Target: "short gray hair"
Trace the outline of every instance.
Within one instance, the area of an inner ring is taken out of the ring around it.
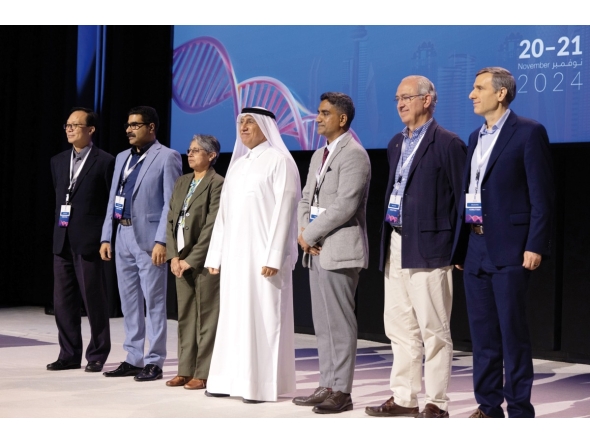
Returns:
[[[512,74],[507,69],[500,67],[488,67],[481,69],[477,72],[476,77],[482,74],[487,73],[492,73],[492,85],[496,93],[499,90],[504,87],[507,90],[506,99],[505,99],[508,105],[514,100],[516,93],[516,82]]]
[[[211,166],[215,164],[219,156],[220,152],[220,144],[218,140],[214,136],[210,135],[201,134],[197,134],[192,137],[191,143],[195,142],[203,149],[208,153],[216,153],[216,156],[211,163]]]
[[[422,95],[430,95],[432,99],[429,109],[433,114],[437,103],[437,93],[434,85],[427,77],[418,75],[412,75],[404,78],[402,81],[407,80],[412,80],[412,79],[417,81],[417,94]]]

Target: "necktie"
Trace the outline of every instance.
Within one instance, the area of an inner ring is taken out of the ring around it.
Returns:
[[[323,157],[321,166],[320,171],[322,171],[324,164],[329,154],[329,151],[327,147],[326,147],[323,154]]]

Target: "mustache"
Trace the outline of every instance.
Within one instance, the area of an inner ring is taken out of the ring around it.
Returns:
[[[132,133],[128,133],[127,136],[128,138],[135,137],[137,136],[135,134],[131,132]]]

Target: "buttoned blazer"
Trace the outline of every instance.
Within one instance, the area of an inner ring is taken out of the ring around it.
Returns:
[[[157,140],[149,149],[139,172],[132,195],[126,197],[126,206],[130,201],[133,230],[139,247],[146,252],[152,252],[155,242],[166,243],[167,218],[169,207],[169,202],[175,182],[181,174],[182,168],[181,156],[178,152],[163,146]],[[127,149],[117,155],[115,165],[112,183],[101,236],[102,242],[112,242],[116,220],[113,216],[115,197],[120,184],[121,173],[132,149]]]
[[[402,268],[437,268],[450,265],[453,242],[462,187],[461,187],[466,155],[466,147],[463,141],[455,134],[441,127],[434,119],[427,130],[411,163],[402,202]],[[390,169],[384,204],[380,256],[380,270],[384,271],[392,230],[391,225],[384,219],[396,179],[395,174],[403,146],[403,135],[399,133],[393,137],[388,146],[387,153]]]
[[[302,198],[298,206],[298,222],[300,228],[304,228],[303,237],[309,245],[320,245],[322,249],[319,257],[321,267],[327,270],[346,268],[366,268],[368,264],[368,246],[366,222],[366,207],[371,175],[370,161],[366,150],[348,132],[338,143],[328,160],[325,168],[318,182],[315,174],[320,168],[325,148],[317,150],[312,157],[305,187],[302,192]],[[319,187],[319,207],[327,209],[309,224],[309,215],[317,183]],[[309,266],[308,254],[304,254],[303,263],[305,267]]]
[[[212,232],[220,202],[220,197],[224,179],[211,166],[195,190],[189,202],[185,215],[185,245],[182,251],[178,254],[176,229],[185,198],[195,174],[191,173],[182,176],[177,180],[170,201],[170,207],[167,218],[167,260],[177,257],[184,260],[194,269],[198,271],[203,269],[208,250]]]
[[[69,242],[74,253],[82,255],[98,254],[101,238],[101,231],[104,219],[104,210],[107,204],[115,160],[113,156],[101,150],[97,146],[93,146],[77,178],[74,189],[70,196],[71,213],[68,228],[60,227],[58,223],[61,209],[61,205],[65,204],[65,199],[70,183],[70,162],[72,155],[71,148],[52,157],[50,163],[54,190],[56,195],[53,240],[53,253],[58,254],[62,252],[67,232]]]
[[[512,110],[503,126],[491,153],[485,173],[480,183],[483,214],[484,235],[490,259],[495,266],[522,265],[524,251],[530,251],[545,256],[549,256],[554,197],[554,184],[552,160],[547,133],[543,125],[533,120],[519,117]],[[478,140],[479,128],[470,135],[467,160],[463,178],[463,192],[453,251],[453,263],[463,264],[466,254],[469,227],[464,222],[465,193],[469,190],[471,162]]]

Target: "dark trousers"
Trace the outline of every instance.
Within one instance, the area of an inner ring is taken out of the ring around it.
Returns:
[[[98,361],[105,362],[109,354],[111,346],[110,337],[108,300],[106,292],[103,268],[103,263],[97,250],[96,254],[88,255],[78,255],[73,252],[66,234],[66,240],[62,252],[54,257],[54,312],[57,326],[60,349],[59,359],[81,363],[83,348],[81,329],[81,298],[85,306],[90,326],[91,336],[86,351],[86,361]]]
[[[480,409],[487,415],[493,417],[505,417],[501,406],[505,398],[509,417],[534,417],[535,413],[530,400],[534,375],[533,370],[531,345],[526,317],[526,295],[530,272],[520,265],[499,267],[494,266],[489,258],[484,236],[471,233],[464,268],[464,281],[468,314],[473,347],[473,377],[475,397]],[[505,381],[503,385],[503,366]]]

